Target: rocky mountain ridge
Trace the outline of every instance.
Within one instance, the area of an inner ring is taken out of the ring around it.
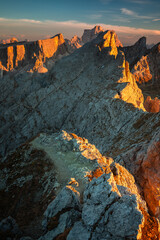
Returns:
[[[143,240],[148,239],[158,240],[160,229],[159,223],[160,211],[159,201],[160,177],[160,112],[154,113],[147,113],[144,107],[144,97],[136,82],[136,77],[132,74],[126,55],[117,40],[117,34],[113,31],[100,32],[98,36],[75,51],[71,54],[56,61],[49,71],[44,74],[30,73],[20,73],[4,76],[0,82],[0,87],[3,91],[0,97],[0,110],[1,114],[0,123],[0,143],[1,165],[0,192],[3,197],[0,204],[2,206],[1,213],[0,232],[3,236],[24,240],[26,235],[34,239],[94,239],[109,239],[114,240],[137,239]],[[77,37],[72,42],[80,41]],[[20,227],[21,231],[17,227],[15,220]]]

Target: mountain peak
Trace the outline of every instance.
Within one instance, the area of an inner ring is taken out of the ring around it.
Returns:
[[[96,39],[96,37],[100,32],[104,32],[103,28],[100,26],[96,26],[92,29],[85,29],[83,35],[82,34],[82,39],[83,43],[86,43],[94,39],[95,37]]]

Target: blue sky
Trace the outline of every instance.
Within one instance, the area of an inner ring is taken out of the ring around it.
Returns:
[[[139,37],[143,35],[147,35],[149,43],[160,41],[160,0],[82,0],[78,1],[74,0],[63,0],[59,1],[49,0],[44,1],[30,0],[25,1],[19,0],[9,0],[1,2],[0,15],[0,38],[6,38],[15,35],[22,39],[27,38],[31,40],[34,40],[51,36],[59,32],[63,33],[65,37],[70,38],[75,34],[81,36],[84,28],[89,28],[95,25],[102,25],[106,29],[110,28],[115,29],[118,34],[123,40],[129,43],[134,42]]]

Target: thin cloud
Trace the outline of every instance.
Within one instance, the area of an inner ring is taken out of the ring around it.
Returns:
[[[38,23],[42,23],[42,22],[38,20],[28,19],[14,19],[0,18],[0,22],[20,22],[29,23],[33,23],[37,24]]]
[[[122,14],[130,16],[135,18],[142,19],[152,19],[153,17],[148,16],[144,16],[137,14],[137,13],[126,8],[122,8],[120,9]]]
[[[157,22],[155,21],[160,21],[160,19],[153,19],[152,21]]]
[[[132,16],[136,16],[137,14],[135,12],[125,8],[121,8],[122,15],[123,14]]]

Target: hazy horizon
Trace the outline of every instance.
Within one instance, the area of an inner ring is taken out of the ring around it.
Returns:
[[[75,35],[82,36],[84,29],[91,29],[96,25],[100,25],[106,30],[115,30],[123,44],[128,45],[135,43],[140,37],[145,36],[147,37],[147,44],[150,44],[160,42],[160,12],[159,14],[160,4],[159,0],[118,0],[120,1],[112,0],[88,0],[87,2],[83,0],[79,3],[72,0],[56,2],[49,0],[45,2],[36,0],[33,2],[29,0],[26,5],[19,0],[15,2],[9,0],[2,3],[0,11],[0,39],[7,39],[12,37],[16,37],[20,40],[35,40],[48,38],[60,33],[62,33],[64,37],[70,39]]]

